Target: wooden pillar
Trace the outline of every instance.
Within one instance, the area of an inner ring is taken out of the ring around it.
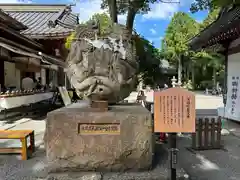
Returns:
[[[224,78],[224,82],[223,89],[224,87],[223,92],[223,98],[224,108],[226,105],[227,98],[227,94],[228,88],[227,90],[228,86],[227,88],[228,84],[228,54],[229,44],[230,44],[228,41],[227,43],[223,45],[225,49],[223,53],[224,57],[225,57],[224,60],[225,69]]]
[[[64,69],[61,67],[59,67],[57,74],[58,85],[60,86],[64,86],[65,79],[64,76],[65,72],[64,74]]]
[[[0,88],[1,88],[0,90],[1,92],[5,84],[5,75],[4,64],[4,60],[0,58],[0,86],[1,84]]]

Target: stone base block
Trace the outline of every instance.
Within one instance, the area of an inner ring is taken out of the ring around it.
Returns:
[[[153,128],[153,124],[151,118],[151,113],[146,109],[139,105],[120,105],[110,106],[108,111],[104,112],[97,112],[92,110],[89,105],[83,106],[80,104],[74,104],[48,113],[46,122],[45,143],[49,172],[78,171],[97,171],[101,172],[116,171],[132,171],[147,170],[151,168],[154,147]]]

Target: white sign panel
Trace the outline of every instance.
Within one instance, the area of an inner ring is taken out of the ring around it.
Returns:
[[[240,86],[240,77],[239,75],[237,76],[228,76],[228,84],[227,101],[225,111],[225,115],[223,115],[227,118],[240,121]]]

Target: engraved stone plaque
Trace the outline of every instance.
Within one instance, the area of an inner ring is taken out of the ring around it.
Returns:
[[[154,131],[157,132],[170,132],[168,133],[175,132],[195,132],[195,97],[194,93],[191,92],[181,88],[172,88],[159,92],[155,92],[154,95]]]
[[[78,126],[78,133],[82,135],[99,134],[112,134],[110,135],[116,134],[120,134],[120,126],[119,122],[118,124],[95,124],[97,123],[91,124],[81,124],[81,122]]]

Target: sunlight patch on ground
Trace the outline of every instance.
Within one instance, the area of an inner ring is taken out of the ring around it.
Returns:
[[[214,163],[210,161],[203,156],[199,154],[196,155],[197,159],[201,160],[199,161],[202,163],[198,165],[198,167],[204,170],[220,170],[220,168]]]
[[[235,132],[236,130],[236,128],[233,128],[228,130],[231,132]]]
[[[41,162],[37,162],[37,163],[33,165],[32,170],[36,172],[36,171],[40,171],[45,169],[47,167],[46,163],[39,161]]]
[[[235,156],[230,154],[229,156],[233,159],[235,160],[239,160],[240,159],[239,156]]]
[[[238,180],[238,178],[236,177],[229,177],[229,180]]]

